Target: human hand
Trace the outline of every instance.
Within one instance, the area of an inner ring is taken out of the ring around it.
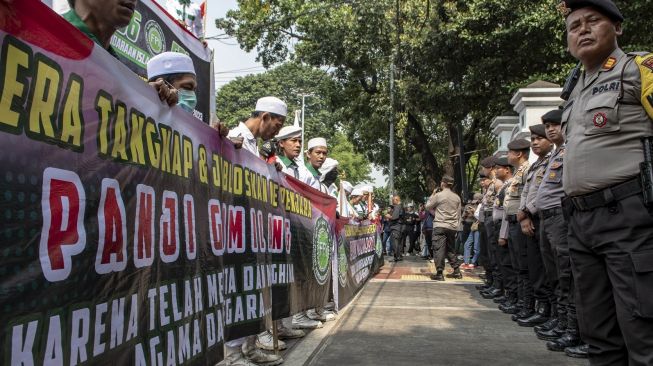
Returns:
[[[229,138],[232,142],[233,143],[235,148],[237,149],[241,149],[243,144],[244,138],[241,136],[236,136],[238,137],[233,137]]]
[[[498,242],[499,246],[503,246],[502,247],[507,245],[507,243],[506,239],[499,239]]]
[[[217,131],[218,131],[220,136],[224,138],[225,137],[227,137],[229,130],[226,126],[218,121],[216,121],[211,123],[211,127]]]
[[[527,217],[521,221],[520,222],[522,233],[527,236],[532,237],[535,235],[535,231],[534,225],[531,219]]]
[[[174,106],[178,101],[178,94],[176,89],[171,85],[161,78],[160,78],[153,82],[149,82],[150,85],[155,88],[159,97],[161,101],[166,102],[170,106]]]

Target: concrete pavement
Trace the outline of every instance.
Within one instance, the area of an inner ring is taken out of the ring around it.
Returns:
[[[480,283],[476,274],[468,271],[465,279],[440,282],[431,281],[428,276],[433,269],[432,264],[414,257],[408,257],[405,261],[397,263],[387,263],[383,269],[365,288],[340,316],[336,323],[314,332],[288,350],[284,356],[288,365],[416,365],[587,365],[586,360],[577,360],[546,350],[545,343],[536,338],[532,329],[517,326],[507,315],[500,312],[492,301],[482,299],[474,287],[474,283]]]

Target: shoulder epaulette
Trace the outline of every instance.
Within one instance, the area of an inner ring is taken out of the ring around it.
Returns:
[[[641,77],[641,102],[649,117],[649,118],[653,119],[653,54],[649,53],[648,54],[638,55],[635,58],[635,62],[639,69]]]

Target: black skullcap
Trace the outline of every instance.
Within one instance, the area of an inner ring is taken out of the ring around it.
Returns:
[[[496,164],[497,166],[506,167],[511,167],[511,165],[508,161],[507,157],[505,156],[503,156],[496,159]]]
[[[546,127],[542,124],[537,124],[539,125],[534,125],[529,127],[530,131],[532,135],[536,135],[545,138],[547,138],[545,128]]]
[[[545,114],[541,117],[543,123],[546,123],[561,124],[562,112],[563,111],[559,109],[555,109],[555,110],[550,111]]]
[[[563,0],[558,6],[558,8],[565,18],[574,11],[580,9],[587,7],[593,7],[612,20],[616,22],[623,22],[624,18],[618,7],[616,5],[612,0]]]
[[[480,163],[483,168],[487,168],[489,169],[495,166],[495,158],[494,156],[490,156],[485,158],[480,162]]]
[[[507,146],[509,150],[518,151],[529,150],[530,148],[530,141],[521,138],[511,141]]]

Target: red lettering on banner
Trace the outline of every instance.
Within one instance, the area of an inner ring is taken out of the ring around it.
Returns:
[[[100,204],[98,210],[98,225],[99,235],[95,266],[96,272],[100,274],[106,274],[112,272],[118,272],[124,270],[126,267],[127,250],[125,241],[127,236],[125,207],[121,196],[119,182],[114,179],[106,178],[102,180],[102,186]]]
[[[147,267],[152,265],[154,258],[154,224],[155,192],[153,188],[147,185],[139,184],[136,190],[136,198],[137,196],[134,238],[134,263],[137,268]]]
[[[229,253],[244,253],[246,249],[245,244],[245,212],[243,207],[235,206],[229,206],[228,236],[227,251]]]
[[[292,238],[290,220],[285,218],[284,222],[285,234],[285,245],[286,253],[290,254],[291,250],[291,244]]]
[[[83,224],[86,198],[84,190],[78,175],[70,171],[53,168],[46,168],[43,174],[42,195],[42,208],[43,224],[39,250],[41,266],[45,277],[48,281],[53,282],[65,280],[70,274],[72,267],[72,256],[81,253],[85,246],[86,240],[86,234]]]
[[[211,199],[208,204],[209,226],[210,239],[211,249],[214,255],[219,256],[223,255],[225,250],[224,242],[222,213],[220,201],[215,199]]]
[[[191,195],[187,194],[184,197],[184,216],[185,231],[186,245],[186,250],[187,258],[191,260],[195,259],[197,254],[196,246],[195,231],[194,199]]]
[[[162,198],[162,212],[160,220],[160,252],[161,258],[164,263],[170,263],[176,261],[179,255],[179,244],[178,219],[177,215],[178,201],[177,194],[172,191],[164,191]]]
[[[268,214],[268,251],[271,253],[281,253],[284,247],[283,242],[284,237],[283,232],[284,221],[282,217],[274,215]]]

